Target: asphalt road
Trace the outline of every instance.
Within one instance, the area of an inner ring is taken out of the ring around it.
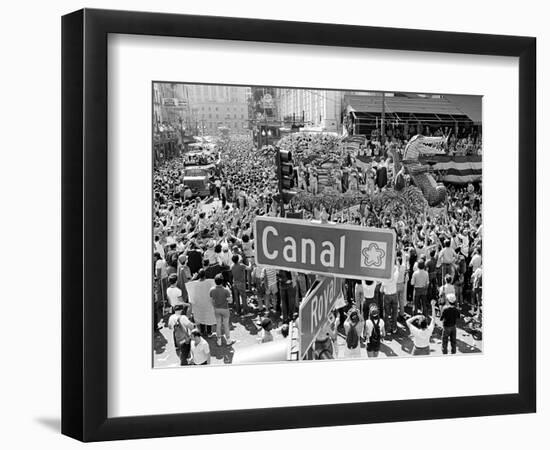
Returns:
[[[258,324],[259,316],[255,314],[249,317],[240,317],[232,312],[230,321],[231,331],[231,338],[237,341],[231,346],[217,346],[215,335],[207,340],[209,342],[212,356],[211,363],[216,365],[232,363],[234,354],[245,348],[260,345],[260,328]],[[179,367],[179,360],[176,354],[171,330],[165,327],[154,335],[154,368]],[[380,349],[379,358],[394,357],[412,357],[411,353],[413,344],[406,326],[403,322],[399,322],[397,333],[385,338]],[[471,328],[469,324],[461,319],[457,332],[457,354],[481,353],[483,343],[481,333]],[[436,326],[431,339],[431,351],[430,356],[444,356],[441,347],[441,328]],[[345,345],[345,338],[343,334],[339,334],[337,342],[338,352],[337,359],[344,359]],[[276,328],[282,324],[280,317],[272,311],[269,315]],[[365,345],[361,343],[361,357],[367,358]],[[446,357],[452,357],[449,343],[449,353]],[[465,311],[467,318],[469,313]]]

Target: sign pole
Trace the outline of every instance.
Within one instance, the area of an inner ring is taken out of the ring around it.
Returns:
[[[319,332],[320,331],[317,331],[310,346],[306,352],[303,359],[308,360],[314,360],[315,358],[315,350],[314,348],[316,339]],[[321,223],[328,223],[328,221],[326,217],[322,217],[321,219]],[[327,278],[325,277],[318,277],[321,278]]]
[[[385,137],[385,92],[382,92],[382,98],[381,96],[382,102],[381,123],[381,130],[380,143],[382,147],[384,145]]]
[[[313,360],[315,356],[315,343],[320,332],[324,329],[328,322],[329,316],[342,290],[342,286],[343,280],[335,277],[324,276],[320,276],[316,281],[300,305],[299,316],[299,324],[300,336],[299,349],[300,347],[299,358],[302,360]]]
[[[277,174],[278,180],[278,189],[280,198],[279,202],[279,206],[281,211],[281,217],[285,217],[284,202],[283,196],[282,173],[282,167],[280,153],[277,148],[276,155]]]

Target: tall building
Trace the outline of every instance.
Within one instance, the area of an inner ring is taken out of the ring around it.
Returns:
[[[277,88],[256,86],[251,88],[250,107],[252,116],[250,117],[253,121],[260,122],[264,121],[271,122],[279,120],[277,102]]]
[[[191,129],[195,129],[197,134],[212,135],[217,134],[220,128],[227,128],[232,133],[242,133],[246,131],[249,123],[248,100],[250,93],[250,88],[237,86],[209,85],[186,84],[185,87],[189,102],[190,118],[190,123]]]
[[[181,128],[185,129],[186,125],[189,120],[189,111],[187,93],[184,85],[179,83],[153,83],[153,121],[155,126],[164,125],[169,125],[175,128]]]
[[[337,132],[341,130],[342,122],[342,91],[329,90],[281,88],[277,90],[277,98],[279,119],[286,124],[297,123],[302,124],[307,128],[318,129],[324,131],[332,131]]]

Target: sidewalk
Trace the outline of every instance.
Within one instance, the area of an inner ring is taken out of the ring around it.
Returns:
[[[235,353],[242,349],[252,346],[260,345],[260,328],[257,324],[260,316],[256,313],[248,317],[237,316],[232,310],[230,318],[231,338],[237,341],[231,346],[224,345],[218,347],[216,341],[216,335],[206,339],[210,346],[212,358],[211,365],[231,364]],[[172,331],[165,327],[154,335],[154,368],[179,367],[179,358],[177,357],[173,341]],[[399,321],[397,333],[385,338],[381,345],[379,358],[400,356],[401,357],[412,357],[413,344],[404,321]],[[471,329],[465,321],[461,318],[457,331],[457,354],[464,354],[481,353],[483,348],[483,341],[479,332]],[[443,356],[441,345],[441,328],[436,326],[431,339],[431,349],[430,356]],[[340,333],[337,342],[337,359],[344,359],[346,342],[344,334]],[[267,315],[273,322],[275,329],[283,324],[277,313],[271,312]],[[365,343],[361,343],[361,358],[367,358]],[[450,355],[450,342],[449,344],[449,357]]]
[[[210,346],[211,354],[211,365],[232,364],[233,354],[241,349],[255,345],[259,345],[260,333],[261,328],[256,323],[259,319],[259,315],[255,313],[248,317],[238,315],[231,311],[230,322],[231,336],[236,342],[230,346],[224,344],[220,347],[217,346],[216,335],[206,339]],[[163,327],[160,331],[155,333],[154,340],[154,368],[179,367],[179,360],[175,350],[172,332],[167,327]],[[282,320],[275,313],[270,312],[268,316],[273,322],[275,329],[282,324]],[[164,322],[167,323],[167,317]]]

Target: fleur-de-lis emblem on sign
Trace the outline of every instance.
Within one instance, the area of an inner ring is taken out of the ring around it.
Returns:
[[[374,266],[381,266],[383,259],[385,255],[385,251],[379,247],[376,243],[372,243],[367,247],[363,248],[362,253],[364,259],[364,263],[367,267]]]

